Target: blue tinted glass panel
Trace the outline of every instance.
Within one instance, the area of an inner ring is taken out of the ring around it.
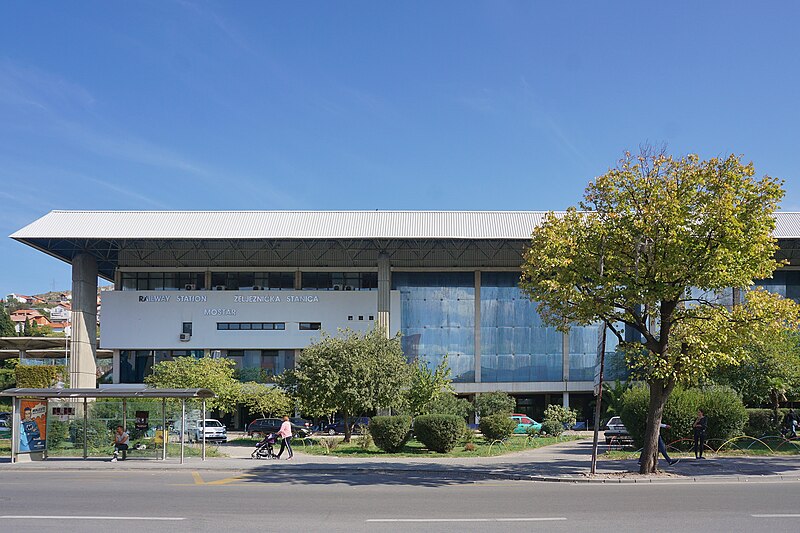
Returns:
[[[395,272],[392,276],[393,289],[401,292],[401,326],[403,350],[409,360],[416,358],[426,361],[433,368],[447,355],[453,381],[460,382],[474,382],[474,347],[475,305],[474,274],[470,272],[444,273],[415,273]]]
[[[487,272],[481,274],[481,378],[482,382],[562,381],[562,336],[555,328],[544,325],[536,309],[537,304],[528,300],[518,287],[519,274],[512,272]]]

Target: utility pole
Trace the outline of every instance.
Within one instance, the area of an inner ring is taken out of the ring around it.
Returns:
[[[602,324],[602,328],[600,332],[598,346],[598,354],[599,368],[595,377],[594,390],[594,394],[596,398],[596,403],[594,417],[594,426],[592,452],[590,474],[595,476],[596,472],[597,452],[602,399],[603,387],[604,359],[605,351],[607,322],[604,320]],[[604,253],[603,246],[601,246],[599,269],[600,284],[602,281],[604,266]]]

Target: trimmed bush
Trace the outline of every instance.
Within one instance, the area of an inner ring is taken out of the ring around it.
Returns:
[[[49,388],[56,384],[61,377],[62,381],[66,375],[66,368],[62,365],[38,365],[34,366],[26,365],[18,365],[15,369],[16,386],[19,388]]]
[[[471,403],[467,400],[462,398],[457,398],[453,393],[445,392],[432,400],[427,406],[427,414],[446,414],[455,415],[460,417],[466,419],[474,409]]]
[[[703,410],[708,420],[707,440],[725,440],[742,434],[748,417],[740,396],[733,390],[727,387],[712,387],[705,389],[686,389],[676,388],[667,402],[662,418],[662,422],[671,426],[668,434],[662,435],[667,443],[683,439],[692,439],[693,433],[692,427],[698,408]],[[646,423],[649,398],[649,389],[643,386],[631,388],[623,394],[621,417],[636,446],[642,446]]]
[[[414,432],[417,439],[430,450],[442,453],[446,453],[452,450],[458,441],[464,434],[464,427],[465,423],[463,419],[457,416],[451,415],[433,414],[419,416],[414,419]]]
[[[380,449],[389,452],[401,451],[410,438],[411,418],[408,416],[376,416],[371,419],[368,427],[371,435],[376,446]]]
[[[555,437],[559,436],[563,433],[564,429],[563,423],[557,420],[545,420],[542,424],[542,428],[541,432],[546,435],[550,437]]]
[[[487,416],[481,418],[479,424],[479,428],[481,432],[486,439],[491,441],[498,440],[503,440],[509,437],[513,432],[518,424],[506,414],[501,413]]]
[[[553,420],[562,424],[563,428],[568,429],[573,427],[577,420],[577,413],[572,409],[555,404],[547,405],[544,415],[544,421]]]
[[[476,401],[476,410],[480,418],[497,414],[504,414],[511,415],[516,406],[516,401],[509,395],[502,391],[493,391],[495,392],[484,393],[480,394]]]

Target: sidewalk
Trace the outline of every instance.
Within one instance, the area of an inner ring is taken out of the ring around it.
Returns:
[[[589,477],[591,457],[591,440],[581,440],[495,457],[455,458],[411,457],[395,458],[357,458],[309,455],[302,453],[302,446],[296,446],[294,460],[250,460],[251,446],[222,446],[221,451],[231,456],[224,458],[208,458],[205,462],[196,457],[187,457],[182,466],[175,457],[164,461],[148,458],[131,458],[123,462],[111,463],[106,459],[49,458],[45,461],[12,464],[0,461],[0,471],[61,470],[128,470],[179,471],[273,472],[289,475],[293,473],[306,475],[315,473],[394,475],[415,474],[449,478],[498,479],[568,482],[631,483],[653,483],[681,481],[714,482],[759,481],[800,481],[800,456],[757,457],[727,456],[710,456],[705,460],[684,459],[673,467],[666,466],[663,460],[659,462],[662,474],[639,476],[636,460],[609,460],[599,457],[596,477]]]

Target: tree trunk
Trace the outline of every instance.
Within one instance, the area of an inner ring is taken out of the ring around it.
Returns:
[[[665,404],[675,385],[674,380],[666,383],[658,382],[649,382],[650,396],[644,440],[644,445],[640,459],[640,474],[656,473],[657,469],[658,439]]]
[[[350,417],[348,413],[344,413],[343,416],[344,432],[344,436],[343,443],[350,443],[351,439],[351,432]]]

